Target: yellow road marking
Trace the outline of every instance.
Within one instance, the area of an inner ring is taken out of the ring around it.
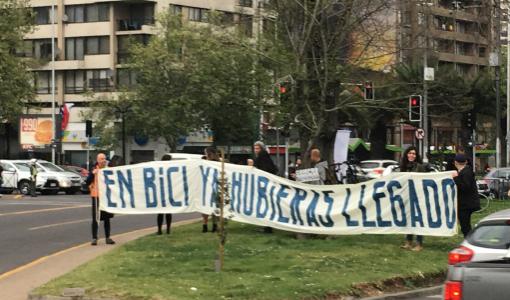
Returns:
[[[0,275],[0,280],[2,280],[26,269],[41,263],[49,259],[66,253],[86,246],[90,246],[90,241],[70,248],[59,251],[50,255],[44,256],[24,265],[11,270],[4,273]],[[195,218],[193,219],[180,221],[173,224],[172,223],[173,227],[189,224],[197,222],[202,218]],[[152,230],[155,228],[152,226],[146,228],[120,234],[112,236],[115,238],[130,234],[132,234],[143,231]]]
[[[75,206],[72,206],[56,208],[52,208],[36,210],[21,211],[17,212],[6,213],[0,214],[0,217],[4,216],[19,215],[26,214],[39,213],[43,212],[56,211],[72,209],[88,207],[90,207],[90,205],[79,205]]]

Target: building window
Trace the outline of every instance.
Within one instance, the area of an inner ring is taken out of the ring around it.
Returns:
[[[181,15],[182,13],[182,8],[184,8],[180,5],[175,5],[171,4],[170,7],[170,12],[173,14],[177,15]]]
[[[107,2],[102,4],[78,5],[70,5],[65,7],[66,14],[67,18],[67,22],[71,23],[94,22],[105,22],[109,21],[109,8],[110,6]]]
[[[34,72],[34,84],[35,90],[37,94],[50,94],[51,92],[51,72],[49,71],[36,71],[38,72]]]
[[[121,69],[117,69],[117,86],[121,88],[128,88],[136,86],[136,73],[132,69],[124,68],[119,68]]]
[[[110,48],[109,37],[107,36],[102,36],[100,37],[87,37],[86,40],[86,45],[85,54],[88,55],[109,54],[110,52]]]
[[[35,14],[35,24],[37,25],[41,25],[50,24],[51,22],[51,8],[52,7],[49,6],[45,7],[34,7],[33,10]]]
[[[85,92],[85,72],[82,70],[71,70],[69,71],[65,71],[65,93],[68,94],[74,94],[81,93]]]
[[[208,11],[207,9],[190,7],[188,9],[188,18],[190,21],[203,22],[207,22],[207,17]]]
[[[65,44],[66,55],[65,59],[68,60],[83,60],[84,58],[84,38],[66,38],[66,46]]]
[[[253,17],[248,15],[240,15],[239,20],[240,29],[246,36],[251,37],[252,37],[253,31]]]
[[[51,39],[36,39],[34,40],[25,40],[23,43],[23,49],[17,49],[17,56],[28,57],[38,59],[51,59],[52,47],[51,43]],[[55,38],[55,44],[57,41]]]
[[[252,7],[253,5],[253,1],[251,0],[239,0],[239,6],[246,7]]]
[[[86,70],[86,78],[87,88],[95,92],[104,92],[113,90],[112,79],[111,81],[112,74],[111,70],[107,69],[102,70]]]
[[[131,45],[138,43],[141,44],[146,45],[148,44],[151,36],[149,35],[124,35],[118,36],[117,43],[117,63],[120,64],[128,63]]]

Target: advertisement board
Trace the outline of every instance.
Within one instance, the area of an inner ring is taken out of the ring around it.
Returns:
[[[44,148],[51,143],[54,128],[52,120],[51,115],[22,115],[20,118],[20,128],[19,132],[20,136],[19,138],[21,149],[27,151],[36,148]]]

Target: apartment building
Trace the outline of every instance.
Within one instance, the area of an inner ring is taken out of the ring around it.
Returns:
[[[121,88],[135,84],[137,78],[125,66],[129,51],[127,44],[128,39],[133,38],[145,44],[154,33],[157,25],[155,20],[159,14],[169,10],[181,14],[183,19],[193,22],[207,22],[207,13],[211,10],[222,12],[233,22],[242,23],[248,35],[255,35],[259,18],[254,18],[259,6],[260,0],[146,0],[135,1],[107,0],[32,0],[31,5],[36,14],[36,25],[34,31],[26,35],[23,49],[19,51],[19,55],[36,59],[39,63],[33,70],[38,109],[27,111],[31,114],[50,115],[53,98],[57,107],[68,106],[70,114],[69,124],[64,135],[62,147],[66,162],[77,164],[86,161],[85,125],[83,121],[82,112],[88,109],[91,100],[90,93],[96,98],[103,96],[116,96]],[[141,137],[128,137],[127,147],[128,153],[127,161],[136,161],[151,160],[160,156],[168,150],[164,144]],[[201,145],[209,143],[212,137],[207,133],[194,133],[183,142]],[[26,155],[18,147],[17,132],[11,132],[10,157]],[[38,157],[48,157],[49,147],[34,149]],[[55,95],[52,94],[52,70],[55,70]],[[55,43],[55,62],[52,64],[52,36]],[[55,22],[52,22],[52,5],[55,9]],[[10,129],[16,131],[14,127]]]

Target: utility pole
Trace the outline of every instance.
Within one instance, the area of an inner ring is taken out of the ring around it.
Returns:
[[[428,89],[427,80],[428,58],[429,36],[429,16],[428,12],[425,7],[429,3],[425,2],[423,5],[423,13],[425,20],[425,47],[423,57],[423,93],[423,114],[422,118],[423,125],[422,129],[424,130],[425,134],[423,140],[423,150],[422,157],[424,163],[428,162],[429,141],[429,137],[428,106]]]
[[[496,129],[496,167],[499,168],[501,167],[501,143],[500,139],[501,133],[500,122],[501,118],[500,83],[500,54],[501,38],[500,34],[501,14],[500,0],[495,1],[495,26],[496,42],[495,49],[496,61],[495,68],[496,102],[496,123],[495,121]]]
[[[510,165],[510,114],[509,110],[510,106],[510,73],[509,75],[510,67],[510,36],[508,36],[510,32],[510,7],[507,7],[507,51],[506,56],[507,54],[507,84],[506,88],[507,100],[507,107],[506,126],[507,130],[506,141],[506,166],[509,167]]]
[[[52,2],[51,9],[52,35],[51,33],[51,59],[52,63],[51,74],[51,99],[52,105],[51,104],[52,113],[51,111],[52,119],[52,124],[53,130],[52,129],[51,151],[52,155],[51,158],[53,163],[55,163],[56,149],[56,132],[57,128],[56,128],[55,95],[55,35],[56,31],[55,29],[56,19],[55,8],[55,4],[56,3]]]

